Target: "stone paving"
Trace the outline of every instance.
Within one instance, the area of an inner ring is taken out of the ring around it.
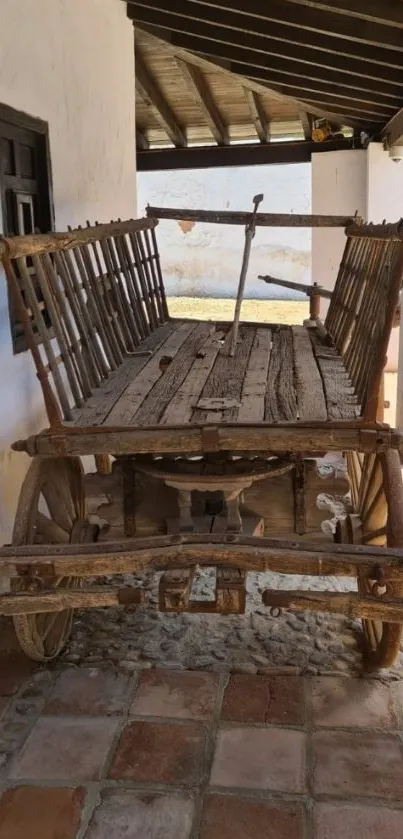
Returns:
[[[0,839],[224,839],[400,839],[403,835],[403,683],[338,675],[248,675],[155,668],[131,673],[105,662],[102,666],[36,668],[18,652],[0,655],[0,775],[2,796],[0,800]]]

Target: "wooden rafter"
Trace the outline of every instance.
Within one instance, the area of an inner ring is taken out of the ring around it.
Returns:
[[[269,122],[267,120],[259,94],[245,87],[244,90],[252,120],[261,143],[267,143],[270,138]]]
[[[310,140],[312,135],[313,115],[305,111],[300,111],[299,116],[302,126],[305,140]]]
[[[389,145],[403,144],[403,107],[385,126],[381,134],[388,139]]]
[[[151,108],[155,117],[164,129],[172,143],[177,147],[184,148],[187,144],[186,135],[178,123],[170,107],[166,101],[162,93],[146,67],[138,49],[136,51],[136,89],[146,105]]]
[[[326,11],[331,11],[343,15],[377,23],[391,25],[403,29],[403,7],[401,3],[397,3],[392,0],[387,0],[380,4],[377,0],[341,0],[326,0],[323,3],[318,0],[284,0],[303,6],[308,6]]]
[[[189,89],[200,108],[216,142],[220,145],[229,145],[229,137],[227,128],[224,124],[207,82],[199,68],[187,62],[182,59],[178,58],[177,62],[180,69]]]
[[[137,148],[142,150],[143,151],[147,150],[149,147],[149,143],[146,136],[144,132],[136,126],[136,146]]]

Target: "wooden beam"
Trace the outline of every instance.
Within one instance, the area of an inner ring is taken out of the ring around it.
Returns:
[[[143,151],[148,149],[149,147],[149,143],[143,131],[136,126],[136,148],[141,150]]]
[[[311,611],[343,614],[352,619],[359,619],[380,620],[395,623],[403,623],[403,599],[384,596],[377,598],[371,595],[362,595],[355,592],[344,592],[292,590],[288,591],[266,590],[262,596],[263,603],[267,606],[277,609],[285,609],[293,611]]]
[[[377,76],[388,79],[391,72],[385,68],[392,68],[392,77],[398,83],[402,69],[398,54],[389,48],[375,50],[369,44],[347,40],[341,41],[333,36],[330,29],[324,32],[311,29],[308,38],[305,31],[299,26],[294,28],[288,25],[284,12],[275,20],[264,17],[251,10],[245,27],[245,12],[239,9],[239,4],[228,13],[226,9],[218,8],[216,4],[199,5],[195,0],[176,0],[168,5],[161,0],[145,0],[139,3],[134,0],[128,5],[128,16],[139,25],[146,23],[173,31],[191,34],[199,32],[200,36],[223,42],[244,44],[247,49],[262,51],[266,47],[269,52],[277,45],[276,54],[288,58],[322,64],[328,68],[353,73]],[[261,12],[262,6],[258,0],[251,5]]]
[[[381,133],[383,137],[387,138],[389,146],[403,144],[403,108],[393,116],[383,128]]]
[[[307,2],[302,6],[291,3],[284,4],[284,0],[271,0],[270,4],[262,5],[261,0],[242,0],[237,5],[236,11],[247,17],[256,17],[263,21],[272,21],[279,22],[294,29],[304,30],[308,33],[314,31],[329,35],[340,40],[347,40],[393,50],[399,53],[403,51],[403,40],[400,30],[388,22],[383,25],[371,24],[366,23],[354,17],[339,14],[328,9],[315,8],[313,3]],[[190,0],[198,8],[206,5],[210,5],[232,16],[234,12],[233,0]],[[309,35],[305,36],[309,44]],[[171,3],[175,7],[175,0]]]
[[[155,117],[166,132],[174,146],[182,148],[187,145],[187,140],[184,132],[177,122],[176,118],[170,108],[159,88],[146,67],[139,51],[137,47],[135,61],[136,83],[136,89],[146,105],[150,107]]]
[[[200,108],[216,142],[220,145],[229,145],[229,136],[227,128],[224,124],[207,82],[199,68],[187,62],[182,59],[178,58],[177,63],[180,69],[188,87],[196,103]]]
[[[337,140],[328,140],[321,144],[304,141],[274,142],[263,144],[239,144],[222,147],[215,146],[191,147],[184,149],[151,149],[145,152],[139,151],[137,155],[137,165],[138,171],[153,171],[175,169],[194,169],[235,166],[242,166],[310,162],[312,153],[323,152],[360,147],[359,141],[355,143],[350,137]]]
[[[267,120],[259,94],[247,88],[244,88],[244,92],[255,129],[261,143],[265,143],[269,142],[270,138],[269,124]]]
[[[213,210],[157,207],[148,205],[146,211],[148,217],[160,219],[184,220],[196,222],[226,224],[233,224],[245,226],[251,220],[251,213],[236,211],[223,211]],[[257,212],[254,218],[256,226],[289,227],[340,227],[344,228],[356,221],[355,217],[343,215],[295,214],[280,214]],[[300,286],[304,289],[312,287]],[[299,288],[300,284],[293,284]]]
[[[0,594],[0,615],[8,616],[22,614],[50,613],[63,611],[67,609],[76,608],[80,609],[89,608],[99,608],[108,606],[139,605],[145,596],[141,589],[122,589],[106,586],[97,588],[94,586],[85,590],[81,589],[66,589],[58,588],[57,590],[32,593],[23,592]]]
[[[36,577],[100,576],[141,572],[148,568],[158,571],[171,567],[190,567],[194,564],[224,566],[232,563],[246,571],[289,573],[325,576],[335,575],[356,578],[359,573],[373,579],[377,568],[382,568],[388,581],[403,580],[403,548],[398,548],[314,542],[248,536],[241,534],[211,534],[183,533],[176,535],[165,535],[101,543],[45,545],[5,546],[0,548],[0,576],[13,578],[26,575],[28,568]]]
[[[353,17],[364,20],[383,25],[392,25],[403,30],[403,8],[401,3],[396,3],[395,0],[386,0],[380,4],[377,0],[347,0],[326,0],[323,3],[318,0],[285,0],[285,2],[292,2],[299,5],[308,6],[326,11],[331,11],[349,17]]]
[[[313,115],[305,111],[300,111],[299,116],[302,126],[305,140],[311,140],[313,121]]]
[[[379,452],[391,448],[403,451],[403,432],[360,420],[322,423],[285,422],[280,424],[261,423],[241,425],[222,424],[205,429],[201,426],[191,425],[181,426],[125,427],[63,428],[43,432],[12,444],[13,451],[25,451],[32,456],[37,455],[67,456],[91,454],[177,454],[200,454],[205,451],[260,452],[272,451],[278,453],[294,451],[315,452],[358,450],[364,452]]]

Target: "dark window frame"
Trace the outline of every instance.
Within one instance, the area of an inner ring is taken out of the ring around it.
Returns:
[[[0,103],[0,123],[8,125],[12,128],[35,133],[37,136],[39,153],[37,158],[38,168],[36,179],[41,187],[37,199],[40,203],[40,217],[44,220],[42,232],[47,232],[55,229],[55,223],[53,193],[53,189],[48,122],[17,110],[7,105]],[[9,295],[8,304],[13,353],[17,354],[27,350],[26,338],[17,328],[18,320],[15,315],[13,303]],[[9,189],[2,180],[0,171],[0,205],[3,235],[12,235],[8,225],[10,207],[6,197],[9,193]],[[18,200],[18,193],[16,192],[13,200]],[[20,195],[25,191],[21,188]]]

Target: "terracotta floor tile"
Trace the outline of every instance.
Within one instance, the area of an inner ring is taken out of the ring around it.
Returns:
[[[45,707],[45,714],[88,715],[113,715],[121,713],[125,708],[130,680],[130,676],[96,668],[70,668],[60,674],[52,691]]]
[[[108,718],[96,718],[89,720],[54,718],[43,717],[38,720],[21,750],[12,765],[10,776],[15,779],[20,778],[62,780],[91,780],[99,778],[107,753],[116,730],[117,722]]]
[[[0,696],[9,696],[16,693],[26,679],[28,679],[37,665],[23,654],[19,652],[13,652],[9,653],[0,653]]]
[[[85,839],[189,839],[191,833],[194,809],[194,800],[186,794],[173,794],[165,795],[150,793],[141,793],[130,790],[107,790],[102,793],[101,801],[95,812]]]
[[[305,711],[304,706],[303,680],[296,677],[280,676],[266,677],[260,676],[232,675],[225,691],[222,710],[222,719],[227,721],[292,725],[303,725]]]
[[[211,719],[214,711],[218,688],[218,675],[208,673],[171,671],[167,670],[151,670],[143,673],[140,682],[131,710],[131,714],[179,718],[184,718],[204,720]]]
[[[313,741],[315,760],[314,783],[315,793],[349,797],[362,796],[368,798],[379,797],[389,799],[403,800],[403,746],[397,735],[375,732],[320,731],[313,735]]]
[[[323,803],[316,806],[315,811],[315,839],[355,839],[402,839],[403,833],[403,811],[380,807],[347,804],[343,801],[336,804]]]
[[[204,801],[200,839],[302,839],[305,835],[304,827],[305,815],[303,804],[294,803],[260,801],[232,796],[212,795],[207,795]]]
[[[210,783],[218,786],[262,789],[282,791],[292,793],[299,793],[305,791],[305,735],[301,732],[286,729],[233,727],[229,729],[223,729],[219,732]]]
[[[143,783],[180,784],[188,786],[194,785],[200,780],[204,751],[204,728],[196,723],[179,724],[146,722],[136,721],[126,726],[122,733],[112,764],[109,777],[120,780],[128,779]]]
[[[85,790],[81,788],[74,789],[60,788],[29,787],[25,786],[9,790],[4,793],[0,803],[0,839],[46,839],[75,839],[80,820],[81,812],[85,797]]]
[[[390,686],[382,684],[371,679],[348,679],[341,677],[323,677],[312,680],[314,721],[316,726],[339,727],[359,727],[385,729],[397,728],[397,721],[394,711]]]

